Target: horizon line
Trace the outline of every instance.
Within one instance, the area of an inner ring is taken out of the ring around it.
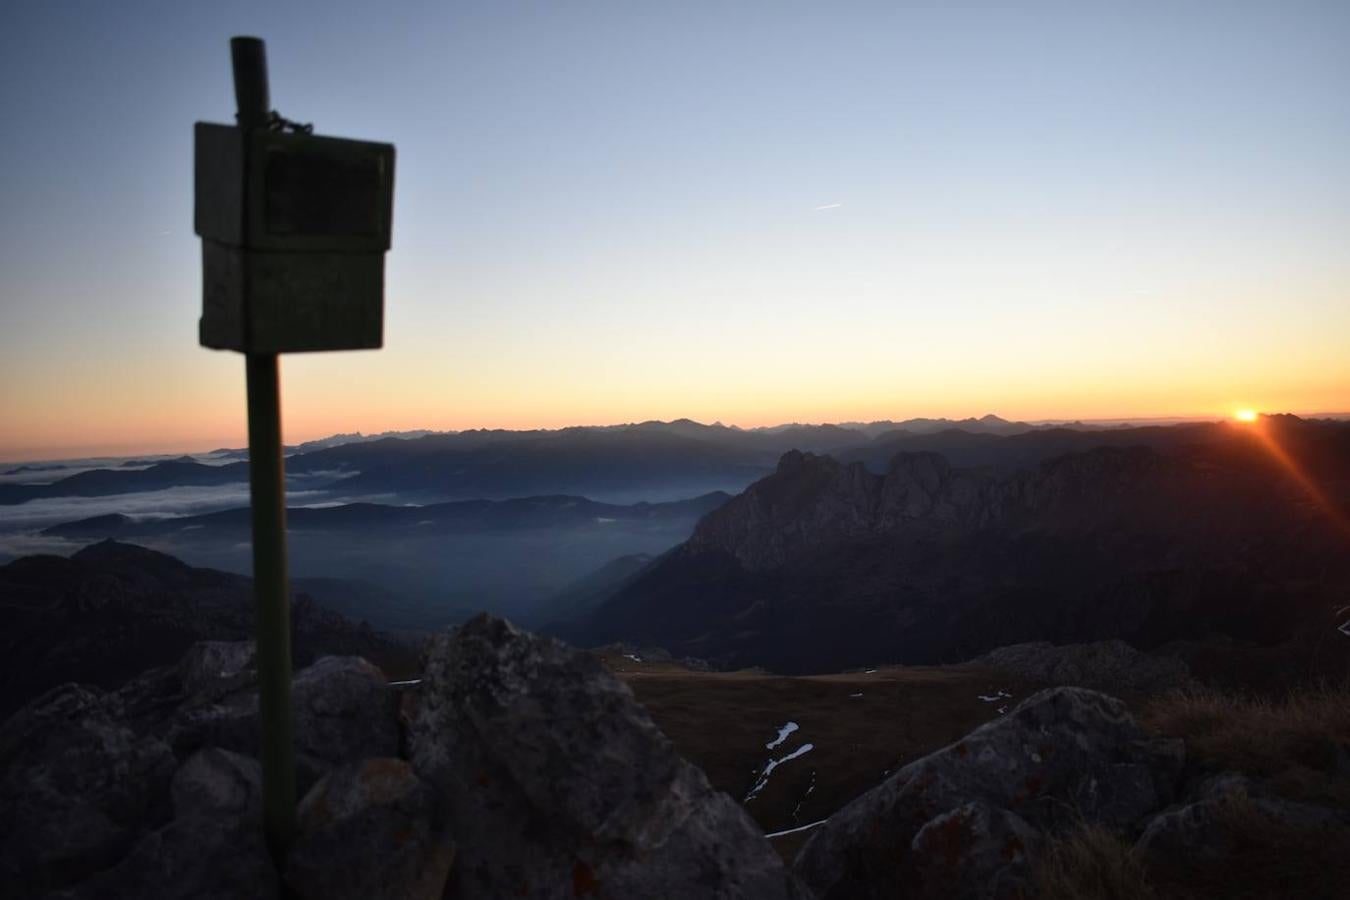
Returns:
[[[902,419],[851,419],[836,421],[788,421],[767,425],[745,426],[720,420],[705,422],[686,416],[669,419],[647,419],[621,422],[572,424],[554,427],[507,428],[482,426],[458,429],[442,429],[419,427],[373,431],[332,431],[313,437],[304,437],[285,443],[286,448],[327,440],[341,435],[354,434],[364,437],[386,435],[392,438],[402,434],[425,432],[429,435],[463,434],[479,431],[498,431],[519,433],[633,427],[646,424],[670,424],[685,422],[706,427],[720,427],[748,432],[778,429],[787,427],[866,426],[887,422],[898,424],[918,420],[959,423],[993,417],[1009,424],[1023,424],[1034,427],[1084,425],[1113,426],[1176,424],[1225,421],[1233,415],[1209,413],[1204,414],[1074,418],[1008,419],[991,412],[980,416],[912,416]],[[0,456],[0,466],[81,461],[117,460],[133,456],[201,456],[220,451],[247,449],[247,440],[235,446],[222,442],[208,449],[179,449],[163,450],[131,449],[131,445],[87,445],[88,454],[56,455],[42,454],[43,447],[30,451],[18,450],[16,456]],[[1306,419],[1350,420],[1350,411],[1287,412],[1260,411],[1260,415],[1290,415]],[[127,451],[122,453],[110,452],[113,446]]]

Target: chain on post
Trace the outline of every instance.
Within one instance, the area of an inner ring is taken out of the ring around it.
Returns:
[[[266,124],[267,131],[288,131],[298,134],[313,134],[313,123],[301,123],[284,118],[277,110],[272,110],[269,114]]]

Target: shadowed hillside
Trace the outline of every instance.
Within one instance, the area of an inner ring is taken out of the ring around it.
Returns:
[[[898,453],[883,475],[812,454],[786,453],[775,472],[702,521],[693,536],[603,603],[590,618],[561,630],[583,644],[625,640],[668,647],[674,653],[790,671],[824,671],[879,662],[931,663],[969,658],[999,645],[1032,640],[1063,642],[1119,637],[1145,647],[1218,635],[1263,645],[1319,636],[1350,589],[1350,564],[1344,520],[1350,505],[1350,425],[1270,419],[1259,432],[1225,427],[1219,439],[1162,452],[1147,448],[1106,448],[1062,456],[1020,473],[956,468],[936,454]],[[1278,442],[1280,456],[1271,453],[1265,441]]]

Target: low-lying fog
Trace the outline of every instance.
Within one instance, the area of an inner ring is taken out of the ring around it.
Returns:
[[[416,529],[374,526],[333,530],[291,527],[288,546],[291,574],[297,589],[348,615],[388,630],[438,629],[481,609],[502,613],[528,625],[543,625],[558,616],[548,602],[559,592],[614,559],[632,554],[658,554],[688,538],[701,513],[694,509],[630,517],[595,516],[563,526],[533,527],[529,520],[484,530],[418,534]],[[126,515],[140,532],[111,536],[173,555],[190,564],[251,574],[251,550],[247,528],[202,523],[190,518],[248,506],[248,486],[241,482],[207,487],[183,487],[99,497],[42,498],[0,508],[0,563],[35,553],[69,554],[107,535],[93,532],[62,536],[41,533],[50,527],[112,514]],[[293,489],[287,493],[289,508],[325,509],[356,502],[408,507],[410,498],[392,495],[342,496],[330,490]],[[120,460],[97,460],[95,465],[0,473],[0,483],[43,483],[93,468],[118,468]],[[676,500],[674,488],[655,497],[605,496],[610,503]],[[315,483],[314,479],[298,478],[291,486]],[[724,485],[703,485],[709,492]]]

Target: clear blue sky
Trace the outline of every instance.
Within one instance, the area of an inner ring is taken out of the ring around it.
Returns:
[[[687,415],[743,423],[997,412],[1026,417],[1223,413],[1234,403],[1304,411],[1350,408],[1350,2],[883,2],[224,3],[7,0],[0,24],[0,458],[125,448],[197,449],[242,441],[242,361],[196,347],[199,258],[191,226],[191,122],[232,118],[227,38],[250,33],[268,40],[274,107],[324,133],[393,141],[400,152],[393,251],[389,259],[385,350],[285,360],[288,439],[348,429],[549,425]]]

